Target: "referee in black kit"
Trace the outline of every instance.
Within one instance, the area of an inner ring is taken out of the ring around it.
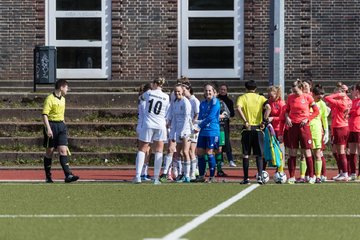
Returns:
[[[67,128],[64,122],[65,104],[65,96],[68,90],[68,82],[62,78],[55,83],[55,91],[51,94],[46,97],[42,113],[44,126],[43,132],[44,134],[44,141],[43,145],[46,149],[44,160],[44,168],[46,176],[46,183],[53,183],[51,176],[51,171],[52,159],[55,148],[58,150],[60,163],[64,172],[65,176],[65,183],[75,182],[80,178],[77,176],[73,175],[70,169],[68,161],[68,151]]]

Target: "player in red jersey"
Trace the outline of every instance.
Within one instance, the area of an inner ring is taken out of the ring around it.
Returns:
[[[307,94],[303,92],[304,86],[302,81],[298,80],[293,83],[292,88],[293,94],[289,95],[287,100],[286,107],[285,120],[286,124],[289,128],[288,132],[288,136],[292,136],[286,138],[285,141],[287,141],[286,145],[290,148],[289,152],[290,156],[288,165],[290,178],[288,180],[289,184],[295,183],[295,170],[297,151],[300,141],[301,148],[305,154],[306,158],[306,164],[309,171],[310,178],[308,183],[315,183],[313,159],[311,154],[312,144],[312,138],[310,130],[309,122],[315,117],[319,114],[319,110],[314,101],[311,95]],[[310,114],[310,108],[314,111]]]
[[[285,101],[281,99],[281,91],[280,87],[274,86],[270,86],[268,89],[268,104],[269,104],[271,108],[271,112],[269,117],[269,121],[272,125],[275,131],[277,137],[279,135],[280,127],[280,119],[281,111],[284,105],[285,105]]]
[[[350,179],[348,175],[348,167],[346,155],[345,150],[349,134],[348,118],[352,103],[350,98],[346,94],[348,87],[340,82],[337,85],[337,89],[335,93],[325,97],[324,99],[328,104],[331,109],[331,116],[332,124],[331,122],[332,135],[333,153],[336,159],[339,171],[339,174],[332,179],[339,181],[349,181]]]
[[[281,99],[281,88],[277,86],[270,86],[268,89],[268,103],[271,107],[271,111],[269,117],[269,121],[273,127],[275,131],[276,137],[280,136],[282,131],[280,129],[281,123],[281,117],[282,109],[283,109],[285,105],[285,101]],[[279,172],[283,172],[284,163],[285,159],[285,150],[284,145],[282,142],[280,145],[282,153],[283,153],[283,162],[282,166],[278,170]]]
[[[348,119],[350,133],[349,136],[348,140],[348,144],[350,151],[350,166],[352,175],[352,179],[356,180],[356,165],[357,159],[356,159],[359,153],[360,149],[360,83],[355,84],[351,89],[352,102],[352,106],[349,113],[349,121]],[[360,167],[359,166],[359,171],[360,171]],[[352,174],[355,173],[355,175]]]

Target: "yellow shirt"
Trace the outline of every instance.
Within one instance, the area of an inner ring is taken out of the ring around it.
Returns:
[[[49,121],[64,121],[65,107],[65,99],[62,95],[60,98],[58,97],[53,93],[49,95],[45,98],[44,105],[42,113],[43,115],[47,115]]]
[[[310,129],[312,134],[321,134],[323,131],[323,129],[328,129],[328,124],[327,115],[328,115],[327,111],[327,107],[324,101],[320,100],[321,101],[315,102],[319,109],[319,115],[316,116],[310,123]],[[311,107],[310,112],[312,112],[313,111]]]
[[[263,120],[263,107],[264,103],[268,100],[265,97],[260,95],[256,93],[247,93],[239,97],[238,98],[236,104],[237,107],[241,107],[241,109],[245,117],[249,123],[249,124],[253,126],[260,125]]]

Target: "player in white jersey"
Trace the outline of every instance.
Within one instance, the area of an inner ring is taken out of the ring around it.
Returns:
[[[155,157],[154,162],[154,184],[160,184],[159,177],[160,170],[162,162],[164,141],[167,141],[166,122],[165,117],[167,113],[169,106],[169,96],[162,91],[162,86],[165,82],[165,79],[161,78],[153,81],[153,89],[146,92],[141,96],[146,103],[143,121],[143,125],[144,127],[139,135],[139,146],[137,155],[136,160],[136,175],[134,179],[134,183],[141,183],[141,179],[140,177],[142,168],[143,168],[145,157],[145,153],[148,147],[149,147],[149,143],[154,142]]]
[[[138,138],[140,136],[139,135],[142,131],[143,127],[143,123],[146,105],[146,100],[145,102],[142,96],[144,92],[146,92],[152,88],[152,83],[148,83],[144,85],[141,85],[139,90],[138,107],[138,119],[136,131],[137,133]],[[148,168],[151,150],[149,145],[147,152],[146,150],[145,155],[145,160],[141,174],[141,180],[144,181],[150,181],[152,176],[148,175]]]
[[[175,139],[175,135],[174,128],[173,123],[174,125],[174,121],[172,121],[172,110],[173,104],[176,99],[176,97],[174,93],[174,91],[173,90],[170,94],[170,107],[168,112],[167,121],[168,121],[167,126],[169,130],[168,146],[167,153],[164,158],[164,164],[163,173],[161,176],[160,180],[163,182],[169,181],[173,181],[172,175],[171,173],[171,169],[173,169],[174,177],[178,180],[183,177],[182,176],[182,170],[183,172],[181,159],[176,150],[176,141],[171,139]],[[181,78],[177,80],[177,84],[189,84],[189,79],[185,77],[181,77]],[[172,162],[172,167],[170,166],[171,164]]]
[[[170,140],[176,141],[176,148],[177,152],[183,160],[183,166],[184,176],[177,181],[181,182],[190,182],[190,158],[189,151],[191,142],[189,141],[189,137],[191,133],[192,124],[191,119],[191,105],[188,99],[184,95],[184,90],[182,84],[177,84],[174,89],[174,94],[175,92],[176,99],[173,103],[172,110],[172,130],[174,134]]]
[[[190,136],[191,145],[190,146],[191,172],[190,175],[191,180],[195,180],[196,178],[197,161],[196,150],[197,141],[198,137],[198,133],[194,133],[194,123],[197,121],[199,113],[200,107],[200,101],[193,95],[193,91],[191,86],[189,85],[184,88],[184,92],[185,96],[189,99],[192,109],[191,111],[192,127],[192,133]]]

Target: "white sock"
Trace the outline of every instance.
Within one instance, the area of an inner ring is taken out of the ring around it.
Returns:
[[[190,177],[190,172],[191,166],[190,161],[184,162],[185,164],[185,177]]]
[[[191,161],[191,176],[195,176],[195,174],[197,166],[197,159],[196,158],[192,160]]]
[[[157,152],[155,153],[154,166],[154,179],[158,179],[159,177],[162,164],[163,153]]]
[[[178,161],[173,160],[172,165],[172,167],[175,179],[178,175],[177,162]]]
[[[141,175],[146,175],[144,176],[149,175],[147,173],[148,167],[148,163],[144,163],[142,170]]]
[[[165,156],[164,159],[164,165],[163,174],[167,174],[171,163],[172,161],[172,156],[173,155],[169,154]]]
[[[178,172],[179,175],[182,174],[183,170],[182,172],[183,169],[182,168],[182,161],[181,160],[177,160],[177,164]]]
[[[141,172],[142,171],[145,159],[145,153],[141,151],[138,151],[136,159],[136,177],[139,178],[140,178]]]

